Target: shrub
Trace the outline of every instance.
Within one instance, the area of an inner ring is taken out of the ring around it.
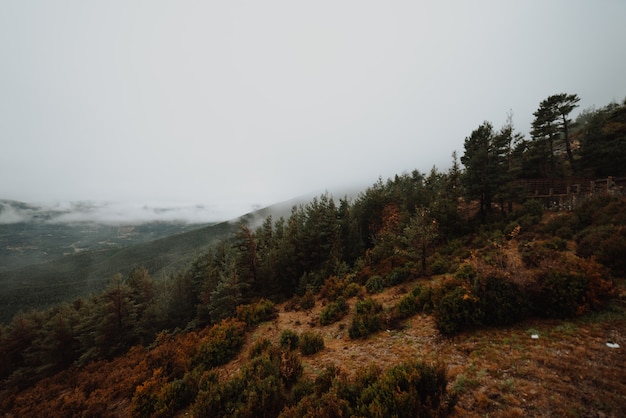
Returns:
[[[365,284],[365,286],[366,290],[370,293],[379,293],[383,291],[385,287],[385,283],[382,277],[378,275],[373,275],[375,276],[370,277]]]
[[[399,318],[404,319],[402,318],[407,318],[416,314],[419,312],[416,296],[412,295],[413,294],[409,294],[404,296],[396,306],[396,310],[398,314]]]
[[[297,333],[291,330],[285,330],[281,332],[280,339],[280,345],[282,348],[286,348],[290,350],[294,350],[298,347],[299,343],[299,337]]]
[[[558,258],[557,251],[537,242],[532,242],[530,243],[523,243],[519,245],[518,249],[521,256],[521,259],[524,265],[529,268],[539,267],[544,261]]]
[[[382,329],[384,322],[382,311],[382,305],[370,298],[362,301],[358,301],[355,306],[356,313],[353,318],[352,323],[349,329],[349,335],[352,339],[365,337]]]
[[[554,238],[548,240],[543,243],[542,246],[550,250],[559,251],[565,251],[567,248],[567,241],[563,239],[558,237],[554,237]]]
[[[300,305],[301,309],[305,310],[309,310],[313,308],[315,305],[315,296],[312,290],[308,289],[305,293],[300,299]]]
[[[353,285],[359,286],[357,284],[350,281],[350,277],[351,276],[347,275],[342,278],[337,277],[333,276],[328,277],[325,281],[319,292],[319,296],[326,299],[331,302],[335,300],[340,297],[351,297],[346,293],[350,293],[354,291],[354,286],[350,287]],[[347,289],[351,287],[350,291]]]
[[[311,355],[316,353],[320,351],[324,348],[324,340],[322,336],[318,333],[308,332],[304,332],[300,337],[299,347],[303,355]]]
[[[436,275],[444,274],[450,272],[454,268],[456,264],[451,257],[445,256],[439,253],[433,254],[432,260],[429,264],[429,269],[431,274]]]
[[[534,303],[535,313],[543,317],[565,318],[574,316],[585,303],[585,295],[588,289],[589,282],[584,276],[576,272],[565,272],[557,270],[548,270],[542,272],[537,278],[537,283],[535,288],[531,290],[532,299]]]
[[[282,380],[286,387],[290,387],[294,384],[299,380],[303,373],[303,368],[300,357],[297,353],[290,351],[281,351],[281,355],[280,372]]]
[[[610,268],[613,273],[617,276],[626,276],[626,257],[623,256],[626,254],[626,228],[622,227],[616,227],[612,225],[605,225],[603,226],[587,228],[578,235],[577,240],[577,255],[584,257],[594,257],[602,264]]]
[[[434,315],[437,329],[444,334],[453,334],[458,332],[475,326],[481,323],[483,315],[480,300],[467,289],[463,286],[458,286],[450,290],[443,289],[443,292],[435,302]]]
[[[447,402],[446,392],[447,382],[445,366],[439,365],[429,365],[422,362],[410,362],[396,366],[389,370],[374,383],[366,387],[362,392],[358,401],[358,415],[363,416],[402,417],[413,417],[417,416],[432,417],[440,417],[447,416]]]
[[[387,278],[389,285],[394,286],[404,282],[408,280],[411,275],[411,271],[408,263],[403,266],[394,268],[389,274]]]
[[[249,356],[250,358],[254,358],[262,355],[268,351],[272,347],[272,343],[268,339],[264,338],[257,341],[250,347],[249,352]]]
[[[269,321],[277,316],[276,309],[274,303],[266,299],[261,299],[257,302],[252,304],[236,306],[236,319],[245,323],[250,327],[258,324],[262,322]]]
[[[424,286],[417,284],[409,294],[405,295],[395,307],[396,319],[404,319],[423,311],[430,312],[432,305],[432,291],[430,287]]]
[[[459,267],[455,273],[455,278],[463,281],[470,282],[474,280],[477,275],[476,269],[468,263],[462,263]]]
[[[524,318],[528,314],[527,298],[523,291],[519,286],[512,282],[508,281],[506,277],[500,277],[492,275],[476,279],[474,286],[474,292],[480,300],[482,323],[486,325],[506,325],[514,323]]]
[[[320,316],[320,325],[328,325],[337,321],[341,319],[348,313],[349,309],[345,299],[341,295],[333,302],[329,303],[321,313]]]
[[[227,382],[220,382],[216,379],[205,383],[198,395],[192,409],[193,415],[199,416],[277,416],[284,407],[286,399],[282,383],[280,351],[270,346],[259,356],[253,358],[243,366],[238,374]]]
[[[347,417],[352,416],[348,402],[340,398],[335,392],[327,392],[318,397],[314,395],[311,395],[301,398],[297,405],[284,409],[279,416],[281,418],[299,418],[303,417],[307,418],[324,417]]]
[[[220,323],[213,326],[209,331],[207,335],[200,340],[194,360],[194,363],[201,364],[205,369],[209,369],[224,364],[237,354],[243,343],[245,332],[245,324],[235,320],[224,320]]]
[[[162,375],[162,369],[159,368],[153,371],[153,375],[141,384],[136,387],[132,400],[131,407],[132,417],[145,417],[158,416],[165,406],[160,396],[160,392],[166,380]]]

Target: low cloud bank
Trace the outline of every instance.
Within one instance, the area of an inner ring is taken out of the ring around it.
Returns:
[[[257,205],[234,204],[228,205],[217,205],[151,202],[147,203],[96,202],[89,201],[56,203],[50,204],[35,204],[0,200],[0,224],[11,224],[27,222],[66,223],[138,224],[152,222],[210,223],[230,220],[259,208]]]

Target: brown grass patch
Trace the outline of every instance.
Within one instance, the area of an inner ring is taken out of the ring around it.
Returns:
[[[349,300],[350,314],[337,323],[322,327],[318,320],[323,307],[319,300],[310,311],[286,311],[283,305],[278,306],[279,314],[274,321],[262,324],[250,335],[240,356],[222,369],[224,377],[232,376],[246,360],[249,346],[260,338],[266,338],[278,346],[282,330],[291,330],[301,334],[306,331],[319,332],[324,338],[325,348],[315,355],[302,357],[305,377],[315,377],[328,366],[335,365],[349,375],[372,362],[384,370],[402,361],[417,358],[442,362],[448,366],[449,390],[459,395],[453,415],[458,417],[583,416],[600,416],[613,417],[626,416],[626,316],[623,305],[608,313],[602,313],[569,321],[546,320],[528,321],[506,328],[482,329],[449,338],[442,337],[436,329],[433,318],[429,315],[419,314],[405,321],[404,327],[398,330],[383,330],[365,339],[351,340],[347,332],[354,313],[355,298]],[[406,283],[372,296],[386,308],[393,306],[416,283]],[[607,340],[621,345],[618,349],[607,348]],[[539,334],[539,339],[532,339],[531,334]]]

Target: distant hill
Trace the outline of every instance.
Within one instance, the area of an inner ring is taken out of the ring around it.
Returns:
[[[203,252],[216,243],[229,237],[244,223],[253,226],[257,225],[270,215],[277,217],[288,215],[292,206],[297,204],[298,200],[281,203],[253,212],[232,220],[209,225],[190,224],[179,222],[154,222],[135,224],[114,225],[91,222],[70,223],[53,221],[68,212],[51,210],[20,202],[1,200],[0,205],[0,232],[0,321],[6,322],[18,311],[33,308],[39,309],[100,291],[116,273],[124,275],[134,268],[144,267],[155,277],[163,277],[181,271]]]

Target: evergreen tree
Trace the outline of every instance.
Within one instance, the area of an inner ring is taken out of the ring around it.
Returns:
[[[622,176],[626,175],[626,105],[611,104],[595,112],[588,116],[588,121],[582,129],[582,134],[580,138],[580,158],[581,166],[586,175],[595,177]]]
[[[438,236],[438,223],[430,214],[427,208],[419,208],[409,221],[408,225],[404,229],[402,238],[407,246],[415,252],[421,262],[421,271],[423,275],[426,271],[426,265],[428,250]]]
[[[238,305],[250,302],[250,292],[253,284],[248,277],[242,276],[239,267],[238,253],[234,246],[227,248],[220,271],[217,286],[213,292],[211,292],[208,310],[211,322],[215,323],[227,318],[234,316]]]
[[[501,210],[504,215],[505,207],[508,207],[509,214],[512,210],[513,201],[520,197],[520,191],[516,190],[511,182],[519,173],[521,167],[515,162],[514,151],[515,147],[524,140],[522,133],[515,132],[511,112],[508,112],[505,125],[493,136],[493,146],[495,151],[495,155],[498,174],[500,178],[495,196],[500,206]]]
[[[490,122],[484,121],[464,142],[465,152],[461,159],[465,169],[463,180],[466,197],[470,199],[475,199],[479,201],[479,217],[484,223],[486,215],[492,211],[492,204],[497,194],[508,180],[507,175],[507,166],[503,164],[503,155],[505,151],[501,141],[497,140]]]
[[[535,163],[540,163],[542,157],[547,160],[548,164],[543,166],[541,170],[546,177],[551,177],[555,175],[557,166],[556,153],[556,146],[555,142],[562,138],[564,143],[568,162],[569,162],[570,170],[574,171],[574,164],[573,153],[569,134],[572,120],[567,117],[576,106],[580,99],[576,94],[569,94],[561,93],[549,97],[542,101],[538,109],[534,114],[535,118],[532,124],[531,134],[533,141],[531,146],[533,153],[533,158]]]
[[[258,277],[258,271],[259,263],[258,248],[255,235],[251,229],[244,224],[241,224],[238,232],[235,237],[235,241],[233,245],[234,249],[235,262],[239,280],[246,283],[252,293],[256,296],[265,296],[263,286]],[[253,295],[246,295],[247,298],[251,298]]]

